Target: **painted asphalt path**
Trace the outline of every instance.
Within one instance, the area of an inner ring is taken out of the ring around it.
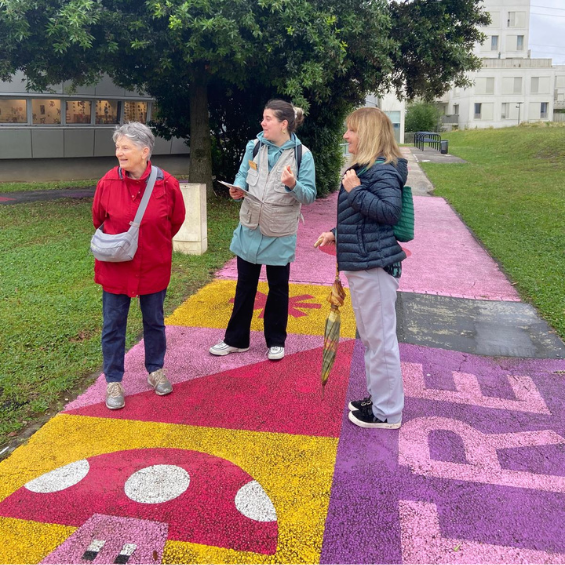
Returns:
[[[286,358],[276,364],[267,360],[261,324],[267,284],[260,282],[250,351],[219,358],[209,355],[208,347],[223,337],[235,289],[234,262],[228,263],[213,282],[191,297],[167,319],[168,352],[165,364],[175,392],[157,398],[147,385],[141,341],[126,354],[126,408],[110,413],[103,404],[103,376],[0,465],[0,563],[565,563],[565,395],[563,385],[565,347],[520,299],[507,279],[442,198],[416,196],[416,240],[405,245],[413,254],[405,261],[399,297],[399,327],[406,405],[400,430],[363,430],[347,421],[347,402],[365,395],[363,352],[355,337],[355,323],[349,299],[343,309],[340,349],[322,401],[319,385],[323,328],[328,309],[326,298],[335,273],[335,258],[312,247],[318,234],[334,225],[335,195],[304,208],[305,223],[300,226],[297,259],[291,269],[291,298]]]

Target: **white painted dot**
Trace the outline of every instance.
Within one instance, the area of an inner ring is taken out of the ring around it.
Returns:
[[[80,482],[88,473],[90,468],[87,460],[83,459],[58,468],[43,475],[25,484],[25,487],[30,491],[36,493],[50,493],[62,491]]]
[[[172,465],[155,465],[140,470],[129,477],[125,484],[124,490],[126,495],[133,501],[146,504],[153,504],[166,502],[175,499],[186,491],[190,482],[190,477],[186,470],[180,467]]]
[[[257,481],[251,481],[239,489],[238,493],[236,494],[235,501],[236,508],[245,516],[253,520],[261,522],[270,522],[278,520],[275,508],[267,494],[262,487]]]

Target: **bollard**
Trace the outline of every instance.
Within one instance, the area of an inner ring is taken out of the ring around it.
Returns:
[[[207,251],[207,215],[206,192],[206,184],[202,183],[180,183],[180,188],[183,195],[186,210],[186,214],[184,222],[180,230],[173,238],[173,250],[186,254],[201,255]]]

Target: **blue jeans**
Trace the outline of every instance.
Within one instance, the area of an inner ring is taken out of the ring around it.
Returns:
[[[121,382],[124,374],[124,364],[127,320],[131,299],[128,295],[114,294],[103,291],[102,303],[103,309],[102,350],[103,354],[103,368],[107,384],[113,382]],[[166,340],[163,307],[167,289],[156,293],[145,295],[139,297],[143,321],[143,329],[145,352],[145,366],[149,374],[163,367],[166,348]]]

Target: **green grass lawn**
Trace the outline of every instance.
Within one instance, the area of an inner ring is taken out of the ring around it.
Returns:
[[[0,206],[0,319],[0,382],[0,446],[6,443],[18,430],[60,409],[65,401],[86,388],[100,373],[102,361],[100,346],[101,317],[101,288],[93,282],[93,258],[89,251],[89,244],[93,231],[90,199],[68,199],[6,206]],[[167,315],[183,302],[185,298],[213,279],[214,272],[232,257],[229,247],[233,230],[236,225],[239,206],[225,199],[214,197],[208,202],[208,252],[201,257],[174,253],[172,278],[165,305]],[[128,348],[138,340],[142,329],[140,312],[133,300],[128,327]]]
[[[446,198],[505,271],[524,300],[534,305],[545,320],[565,339],[565,127],[510,127],[512,128],[451,132],[441,136],[449,140],[450,153],[465,159],[466,164],[452,164],[422,163],[422,167],[436,188],[434,194]]]

